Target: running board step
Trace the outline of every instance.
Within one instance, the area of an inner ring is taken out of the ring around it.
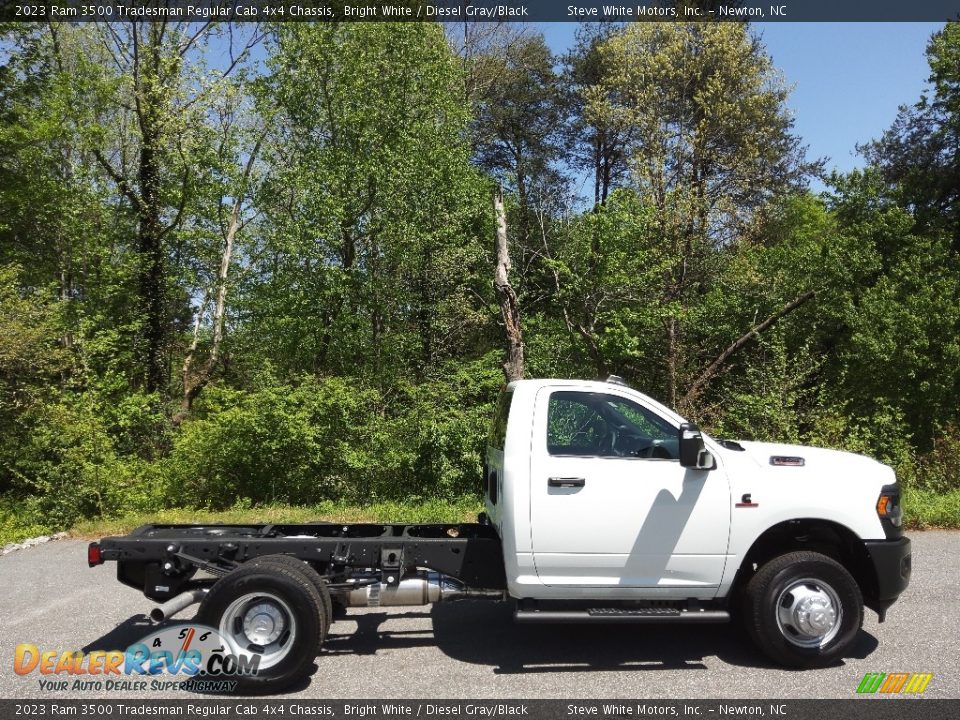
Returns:
[[[681,610],[673,608],[648,608],[634,609],[612,608],[591,608],[593,609],[556,611],[548,610],[517,610],[514,616],[515,622],[531,624],[541,623],[546,624],[554,623],[565,624],[585,623],[684,624],[726,623],[730,621],[730,613],[724,610]]]

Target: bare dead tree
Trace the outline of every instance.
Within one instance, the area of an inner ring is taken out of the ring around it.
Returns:
[[[265,135],[261,134],[255,143],[249,155],[237,188],[233,194],[227,226],[222,230],[224,242],[220,263],[216,279],[214,308],[211,320],[212,334],[210,348],[205,362],[198,372],[193,373],[192,368],[199,344],[199,337],[207,301],[212,293],[208,290],[198,312],[194,325],[192,341],[185,356],[181,372],[183,391],[180,410],[171,421],[175,426],[180,424],[190,412],[193,403],[211,379],[219,359],[224,333],[229,274],[236,238],[252,218],[242,218],[254,168]]]
[[[509,274],[511,267],[507,238],[507,223],[502,188],[498,188],[494,195],[494,209],[496,220],[496,267],[494,277],[494,285],[499,304],[504,325],[505,339],[505,359],[502,365],[507,382],[521,379],[524,374],[524,354],[525,350],[523,341],[518,298],[509,281]]]

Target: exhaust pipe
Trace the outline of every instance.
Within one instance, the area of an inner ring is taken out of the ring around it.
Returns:
[[[156,622],[160,622],[169,618],[190,606],[201,601],[208,591],[208,588],[186,591],[174,597],[166,602],[151,610],[150,615],[151,619]]]
[[[458,580],[433,571],[417,573],[404,579],[396,585],[377,583],[356,588],[341,594],[339,599],[348,607],[378,607],[424,605],[445,601],[468,599],[485,599],[498,600],[504,598],[504,591],[468,588]]]

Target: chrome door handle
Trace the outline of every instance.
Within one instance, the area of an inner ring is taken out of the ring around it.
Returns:
[[[568,488],[583,487],[585,486],[585,478],[579,477],[550,477],[548,480],[548,487],[564,487]]]

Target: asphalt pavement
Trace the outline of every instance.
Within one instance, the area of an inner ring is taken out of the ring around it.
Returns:
[[[473,601],[422,607],[352,610],[346,619],[335,622],[310,679],[285,694],[289,699],[376,698],[587,698],[851,698],[865,672],[933,672],[924,697],[960,699],[960,532],[932,531],[912,533],[914,570],[911,585],[880,626],[874,612],[867,610],[865,623],[851,656],[831,668],[803,671],[786,670],[770,664],[735,626],[515,626],[510,604]],[[153,605],[138,592],[116,582],[113,562],[90,570],[86,563],[86,541],[64,539],[0,556],[0,698],[182,698],[181,692],[40,690],[38,672],[20,677],[13,672],[14,648],[21,643],[33,643],[41,650],[71,651],[86,648],[123,648],[156,628],[147,617]]]

